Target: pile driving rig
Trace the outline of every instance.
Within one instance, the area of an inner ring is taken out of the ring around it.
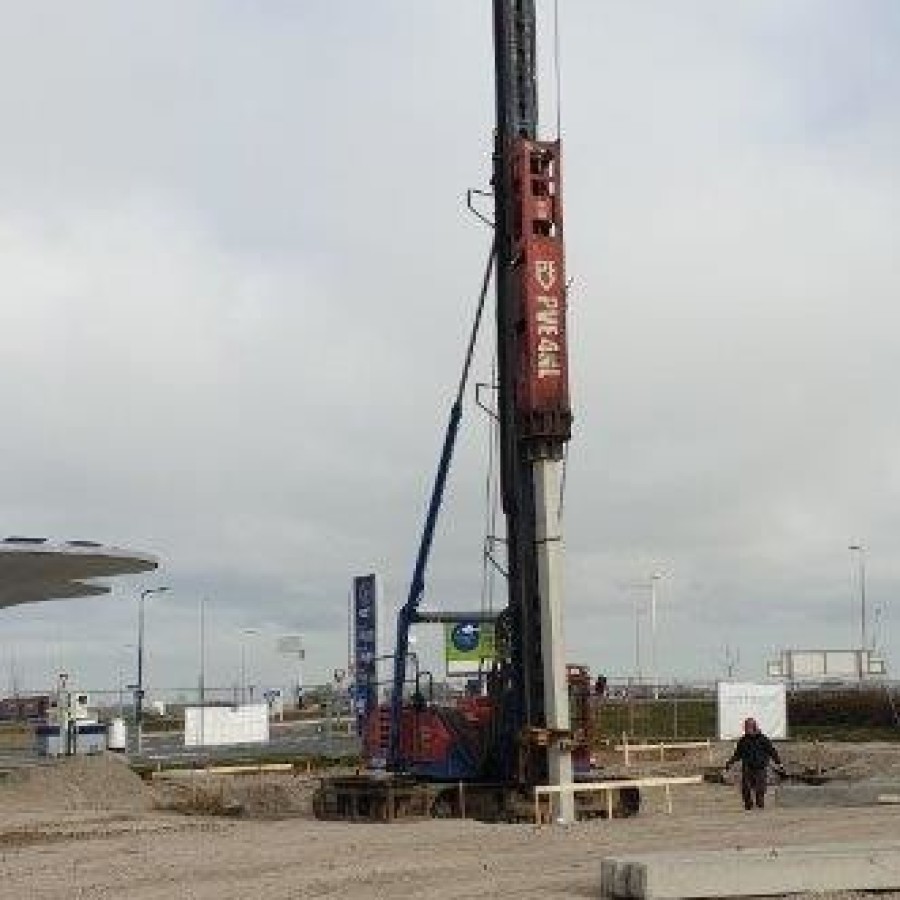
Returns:
[[[530,788],[542,784],[566,786],[589,769],[589,676],[582,667],[566,667],[561,628],[562,535],[560,531],[561,465],[573,422],[569,399],[560,142],[538,140],[535,0],[493,0],[497,124],[493,159],[494,243],[481,298],[485,299],[492,263],[495,270],[501,498],[504,515],[508,604],[495,620],[496,662],[488,676],[486,695],[466,697],[452,706],[429,703],[417,685],[410,698],[403,697],[409,662],[409,630],[416,622],[478,621],[479,613],[436,614],[420,611],[428,559],[457,433],[474,340],[473,334],[447,430],[406,603],[399,612],[391,700],[371,713],[362,737],[367,756],[386,758],[387,774],[325,779],[313,802],[319,817],[392,819],[413,815],[467,815],[494,820],[534,816]],[[553,797],[552,818],[571,822],[576,816],[574,793],[563,791]],[[633,814],[640,804],[636,790],[622,789],[615,805],[619,814]],[[577,814],[606,815],[583,794],[586,802]],[[577,721],[570,720],[570,694]]]

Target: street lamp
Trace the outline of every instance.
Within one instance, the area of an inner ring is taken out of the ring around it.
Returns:
[[[242,705],[246,704],[247,685],[246,678],[246,637],[259,634],[259,630],[252,628],[246,628],[241,631],[242,637],[240,647],[240,673],[241,695],[241,701]]]
[[[200,746],[205,748],[205,722],[206,714],[205,709],[206,687],[206,661],[205,638],[205,611],[207,598],[201,597],[199,601],[199,658],[198,691],[200,726]]]
[[[639,690],[643,679],[641,661],[641,642],[640,623],[641,609],[640,594],[635,596],[635,607],[634,611],[635,615],[634,654],[635,676],[635,689]]]
[[[124,693],[127,688],[133,697],[136,689],[136,684],[126,684],[125,679],[125,664],[122,659],[127,657],[136,649],[135,644],[124,644],[120,649],[120,654],[124,655],[117,660],[118,678],[118,717],[123,719],[125,703],[124,698]]]
[[[199,601],[199,655],[198,690],[198,698],[200,707],[205,706],[206,673],[205,632],[205,611],[207,599],[202,596]]]
[[[296,658],[296,692],[295,697],[298,710],[303,708],[303,663],[305,659],[304,639],[302,634],[286,634],[277,639],[276,648],[278,653],[289,658]]]
[[[144,634],[144,602],[147,596],[170,591],[170,586],[159,586],[142,590],[139,596],[138,648],[137,667],[137,686],[135,702],[135,722],[137,737],[137,753],[141,754],[142,744],[143,698],[144,697],[143,682]]]
[[[859,579],[860,597],[860,649],[864,651],[867,647],[866,595],[865,550],[865,546],[860,543],[854,543],[849,545],[848,550],[857,554]]]
[[[627,588],[641,591],[640,597],[644,596],[642,592],[649,588],[650,594],[650,624],[651,630],[649,676],[649,681],[653,686],[654,700],[659,698],[659,682],[657,670],[657,582],[667,576],[664,572],[656,571],[651,573],[648,579],[630,583]],[[634,642],[634,660],[636,681],[640,685],[643,679],[641,664],[641,627],[640,623],[642,603],[640,599],[635,599]]]
[[[651,665],[654,699],[659,699],[659,682],[657,666],[657,614],[656,610],[657,602],[657,582],[664,576],[659,572],[653,572],[650,577],[651,607]]]

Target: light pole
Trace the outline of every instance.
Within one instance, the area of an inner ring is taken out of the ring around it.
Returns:
[[[640,624],[641,606],[640,595],[636,593],[635,606],[635,638],[634,649],[635,671],[635,688],[639,691],[642,680],[641,653],[641,641]]]
[[[848,549],[853,553],[857,553],[860,600],[860,649],[864,652],[867,648],[866,591],[865,554],[866,549],[864,545],[860,543],[854,543],[849,545]],[[862,660],[860,664],[862,667]]]
[[[258,629],[246,628],[241,631],[242,638],[240,648],[240,670],[241,702],[242,706],[246,704],[247,685],[246,678],[246,637],[259,634]]]
[[[304,688],[303,669],[303,665],[305,658],[305,651],[301,635],[300,644],[297,655],[297,703],[298,709],[302,707],[303,703],[303,692]]]
[[[205,646],[205,615],[206,597],[201,597],[199,601],[199,660],[198,691],[200,726],[200,745],[205,749],[205,716],[206,661]]]
[[[199,662],[198,685],[198,698],[201,709],[205,704],[205,665],[206,661],[205,654],[205,614],[206,598],[201,598],[199,602]],[[201,710],[201,722],[203,714]]]
[[[144,695],[143,682],[144,634],[144,602],[147,596],[170,591],[170,586],[159,586],[142,590],[139,596],[138,643],[137,672],[137,687],[135,701],[135,721],[137,740],[137,753],[141,754],[142,746],[143,700]]]
[[[651,607],[651,665],[654,699],[659,700],[659,683],[657,663],[657,582],[663,577],[660,572],[653,572],[650,577]]]
[[[296,691],[295,698],[298,711],[303,707],[303,664],[305,657],[304,640],[302,634],[288,634],[279,638],[276,645],[278,653],[292,659],[296,657],[297,662],[296,675]]]
[[[125,690],[127,689],[132,696],[135,697],[136,684],[126,684],[125,677],[125,663],[122,659],[127,659],[136,648],[134,644],[124,644],[120,649],[120,657],[117,663],[118,667],[118,714],[120,718],[124,718],[125,702]]]

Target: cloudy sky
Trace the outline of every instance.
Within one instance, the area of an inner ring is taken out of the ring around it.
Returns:
[[[173,590],[147,601],[148,681],[158,691],[196,684],[198,603],[207,597],[208,681],[228,686],[237,678],[242,630],[254,682],[283,682],[291,667],[272,650],[277,634],[304,633],[311,681],[345,662],[347,591],[352,574],[378,570],[391,605],[404,596],[490,235],[463,206],[466,188],[487,186],[493,116],[490,6],[486,0],[302,0],[161,0],[3,3],[0,33],[0,414],[5,427],[2,506],[5,533],[93,539],[159,554],[160,578],[122,580],[111,597],[3,611],[0,685],[42,688],[61,667],[91,689],[133,678],[137,591],[157,583]],[[570,448],[565,509],[568,656],[617,677],[634,674],[636,614],[645,674],[650,656],[647,578],[659,570],[658,668],[664,677],[712,678],[723,673],[727,646],[743,676],[756,678],[781,647],[846,647],[859,642],[859,603],[850,542],[864,542],[870,631],[893,665],[899,665],[900,419],[897,414],[900,181],[900,7],[892,0],[560,0],[562,87],[575,431]],[[429,606],[470,609],[481,598],[488,426],[471,395],[426,593]],[[489,380],[493,334],[480,342],[476,378]],[[556,129],[555,89],[545,80],[545,135]]]

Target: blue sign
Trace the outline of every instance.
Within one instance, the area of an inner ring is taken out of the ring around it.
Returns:
[[[358,576],[353,579],[353,606],[355,666],[355,709],[357,721],[357,731],[361,734],[369,714],[377,705],[377,682],[376,659],[378,651],[377,644],[377,580],[374,574]]]

